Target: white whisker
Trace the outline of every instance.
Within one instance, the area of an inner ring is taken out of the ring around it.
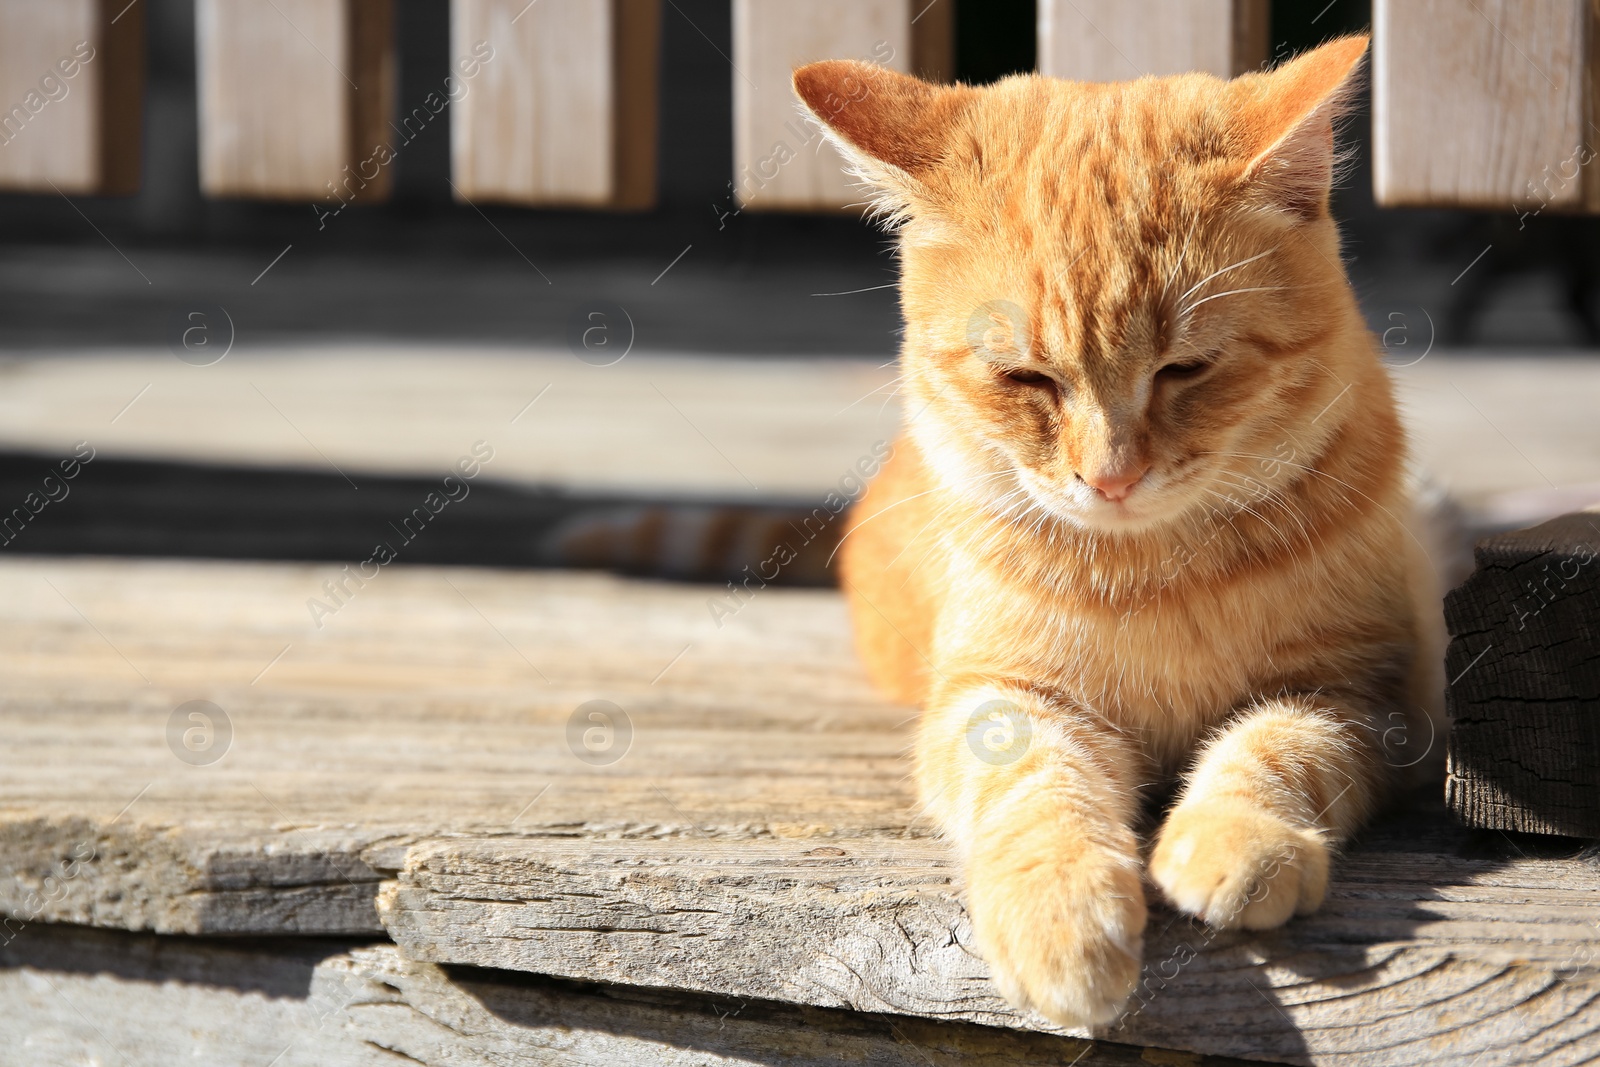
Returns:
[[[1381,503],[1343,480],[1312,467],[1277,458],[1244,453],[1218,452],[1202,453],[1253,459],[1278,463],[1297,468],[1330,481],[1359,496],[1376,506],[1397,523],[1407,534],[1425,553],[1429,552],[1428,548],[1418,539],[1408,523]]]
[[[1244,266],[1261,259],[1275,251],[1274,248],[1221,268],[1199,281],[1178,298],[1178,303],[1181,304],[1210,281],[1223,274]]]
[[[1295,522],[1307,544],[1315,540],[1292,503],[1281,490],[1275,487],[1266,487],[1259,480],[1232,472],[1222,471],[1214,475],[1225,484],[1249,491],[1265,487],[1266,491],[1260,494],[1259,503],[1263,506],[1275,505],[1285,514]],[[1235,481],[1241,477],[1245,481]]]
[[[904,588],[938,547],[938,540],[934,542],[912,568],[902,582],[900,588]],[[1004,496],[997,502],[1002,504],[1015,498],[1020,502],[1026,502],[1028,498],[1026,488],[1019,486]],[[952,500],[935,518],[940,517],[961,501],[957,498]],[[1015,509],[1016,504],[1011,504],[996,517],[1003,521],[1008,517],[1007,513]]]
[[[851,529],[842,537],[825,562],[824,567],[829,566],[846,540],[868,522],[894,509],[919,498],[949,489],[966,486],[976,482],[1012,473],[1015,468],[978,475],[961,482],[956,486],[939,486],[898,500],[857,523],[852,524]]]
[[[1251,502],[1262,509],[1277,504],[1278,508],[1294,519],[1294,525],[1298,526],[1302,537],[1306,537],[1306,544],[1310,544],[1310,531],[1306,529],[1306,523],[1302,523],[1298,515],[1294,514],[1293,510],[1283,506],[1283,499],[1273,491],[1268,491],[1264,496]],[[1272,533],[1278,534],[1278,538],[1286,549],[1293,547],[1273,523],[1266,516],[1242,502],[1238,502],[1238,507],[1272,528]],[[1247,491],[1253,490],[1257,486],[1241,485],[1237,487]]]
[[[906,545],[885,565],[884,570],[891,568],[904,554],[927,530],[935,522],[951,510],[959,501],[959,497],[952,496],[952,499],[940,507],[923,527],[907,541]],[[1002,502],[1021,490],[1019,489],[1001,498]],[[1013,473],[1018,469],[1013,467],[1002,473]]]
[[[869,392],[835,413],[835,418],[885,389],[903,381],[907,375],[902,374],[876,386]]]
[[[1219,493],[1217,494],[1234,505],[1237,509],[1250,515],[1267,527],[1274,535],[1285,549],[1292,549],[1293,545],[1277,526],[1260,513],[1243,501],[1235,497]],[[1208,489],[1209,492],[1217,493],[1217,491]]]
[[[1291,287],[1281,286],[1268,286],[1246,287],[1226,291],[1208,296],[1196,301],[1192,304],[1187,306],[1180,311],[1180,318],[1186,318],[1197,308],[1206,302],[1228,296],[1244,293],[1286,290]]]

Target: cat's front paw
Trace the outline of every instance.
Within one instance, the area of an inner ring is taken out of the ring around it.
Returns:
[[[1294,914],[1309,914],[1321,906],[1327,886],[1330,850],[1320,833],[1293,824],[1241,798],[1225,797],[1181,803],[1169,814],[1150,861],[1150,875],[1172,904],[1220,929],[1269,929],[1283,924]]]
[[[1007,840],[977,850],[967,865],[967,902],[978,944],[1002,993],[1016,1005],[1033,1009],[1058,1024],[1081,1027],[1114,1021],[1134,990],[1140,974],[1146,906],[1137,853],[1131,839],[1124,850],[1095,843],[1073,847],[1042,833],[1006,835]]]

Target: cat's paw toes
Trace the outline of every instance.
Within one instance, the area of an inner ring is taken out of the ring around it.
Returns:
[[[1170,903],[1220,929],[1266,929],[1278,927],[1295,914],[1308,914],[1320,907],[1326,891],[1331,850],[1318,832],[1301,828],[1240,798],[1219,798],[1180,804],[1169,815],[1150,860],[1150,874]]]
[[[1093,847],[1071,854],[1048,855],[1010,852],[1002,858],[975,859],[968,867],[968,904],[980,948],[1002,993],[1016,1005],[1033,1009],[1061,1025],[1075,1026],[1105,1024],[1115,1020],[1135,988],[1140,975],[1146,906],[1136,853]]]

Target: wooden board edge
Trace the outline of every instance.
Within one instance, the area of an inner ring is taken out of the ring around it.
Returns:
[[[976,1062],[1024,1067],[1136,1067],[1149,1063],[1223,1067],[1244,1062],[1146,1051],[1137,1047],[920,1018],[800,1007],[777,1002],[736,1001],[672,991],[577,983],[539,976],[453,969],[406,959],[392,944],[346,939],[221,940],[59,926],[33,931],[30,938],[0,950],[0,994],[20,1000],[0,1023],[0,1046],[14,1040],[35,1051],[15,1061],[30,1064],[104,1062],[87,1056],[91,1049],[139,1048],[142,1062],[250,1063],[300,1067],[393,1067],[401,1062],[435,1067],[513,1063],[537,1067],[606,1064],[652,1067],[769,1065],[776,1045],[783,1063],[847,1063],[891,1067],[955,1067]],[[81,1058],[67,1055],[68,1046],[85,1051]]]
[[[955,5],[958,0],[911,0],[911,47],[910,68],[912,73],[926,80],[937,82],[949,82],[955,79]]]
[[[348,122],[347,169],[357,172],[362,182],[352,199],[362,204],[388,200],[392,187],[392,168],[379,165],[372,179],[360,172],[375,158],[376,145],[387,141],[388,123],[395,109],[397,72],[393,0],[347,0],[347,64],[355,85],[347,95]]]
[[[131,195],[138,192],[141,184],[145,71],[145,4],[123,0],[99,0],[97,14],[99,45],[103,58],[98,105],[98,173],[95,193],[99,195]]]
[[[620,211],[644,211],[656,205],[659,126],[658,111],[661,21],[661,0],[612,0],[613,124],[613,187],[610,208]]]
[[[355,1033],[382,1048],[432,1064],[474,1062],[490,1048],[521,1063],[627,1063],[635,1067],[683,1065],[679,1049],[693,1049],[696,1064],[821,1063],[872,1064],[876,1067],[957,1067],[958,1063],[1013,1064],[1022,1067],[1074,1064],[1078,1067],[1131,1067],[1150,1063],[1205,1067],[1246,1066],[1243,1061],[922,1017],[806,1007],[783,1002],[725,998],[683,991],[588,983],[489,969],[454,969],[406,958],[394,944],[355,947],[317,964],[318,987],[350,1003],[349,1025]],[[434,1058],[442,1046],[425,1041],[432,1035],[445,1036],[461,1058]]]
[[[1231,75],[1236,76],[1263,68],[1270,56],[1270,0],[1234,0],[1232,14]]]
[[[1369,47],[1368,70],[1370,121],[1371,192],[1375,205],[1381,208],[1407,206],[1397,202],[1387,145],[1389,141],[1389,98],[1392,88],[1386,75],[1386,66],[1389,43],[1389,0],[1372,0],[1370,18],[1371,43]]]
[[[412,960],[551,975],[578,982],[679,990],[705,996],[958,1021],[1020,1031],[1057,1030],[1000,1002],[968,948],[970,933],[950,888],[931,878],[905,878],[912,864],[933,858],[931,849],[891,847],[899,891],[888,893],[865,864],[873,847],[840,839],[851,855],[795,859],[780,845],[748,848],[708,865],[688,841],[658,848],[682,859],[635,867],[636,842],[560,842],[531,855],[507,854],[499,845],[436,839],[415,845],[399,880],[386,883],[380,909],[400,952]],[[1348,859],[1324,909],[1277,932],[1220,932],[1160,908],[1146,931],[1143,979],[1123,1017],[1091,1035],[1116,1042],[1278,1062],[1389,1065],[1416,1062],[1429,1046],[1456,1063],[1512,1040],[1542,1044],[1533,1054],[1509,1062],[1558,1062],[1563,1042],[1600,1046],[1600,970],[1594,966],[1594,927],[1567,912],[1481,940],[1423,934],[1433,916],[1425,901],[1456,899],[1428,888],[1457,857],[1458,838],[1421,847],[1430,870],[1401,889],[1389,877],[1414,861],[1387,846]],[[1552,891],[1548,879],[1509,873],[1489,881],[1497,900],[1536,899]],[[1474,873],[1441,884],[1471,886],[1507,861],[1483,858]],[[723,939],[698,917],[716,913],[740,934]],[[1560,903],[1577,910],[1591,890],[1573,883]],[[1543,1038],[1554,1027],[1569,1028],[1566,1037]],[[640,932],[652,935],[648,941],[618,940]]]
[[[1585,135],[1578,149],[1588,148],[1590,162],[1583,167],[1584,174],[1579,207],[1581,213],[1600,214],[1600,167],[1593,165],[1595,153],[1600,153],[1600,0],[1589,0],[1586,6],[1588,13],[1583,23],[1584,36],[1582,55],[1585,82],[1580,110]]]

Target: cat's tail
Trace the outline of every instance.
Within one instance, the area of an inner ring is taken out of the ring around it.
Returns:
[[[558,525],[545,536],[541,552],[551,566],[597,569],[675,580],[729,582],[748,590],[766,585],[831,586],[837,582],[827,564],[842,534],[843,510],[833,512],[826,506],[695,503],[679,504],[640,503],[579,512]]]

